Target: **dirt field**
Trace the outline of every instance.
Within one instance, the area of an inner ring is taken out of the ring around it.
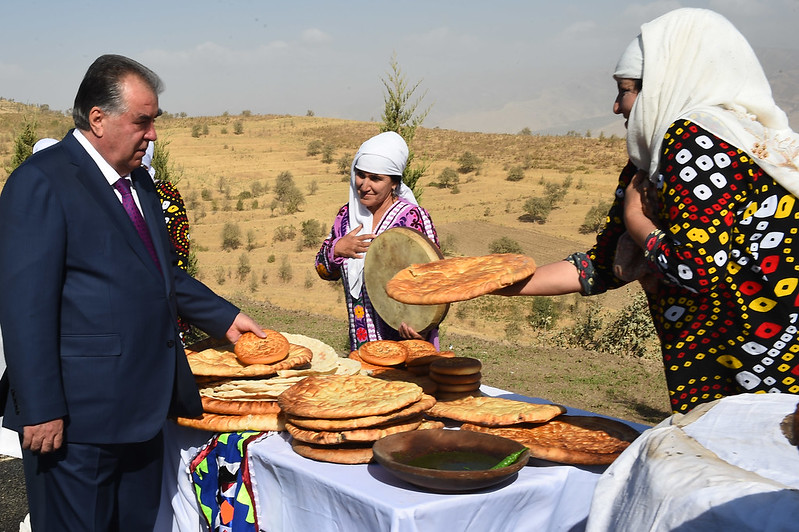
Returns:
[[[159,140],[168,147],[173,175],[188,207],[193,248],[197,256],[200,279],[222,295],[240,301],[247,309],[258,309],[266,326],[284,325],[289,332],[321,336],[319,323],[329,324],[331,344],[343,353],[346,349],[346,317],[340,284],[320,280],[312,267],[321,238],[309,247],[301,247],[303,221],[315,220],[327,231],[338,209],[347,201],[348,176],[339,172],[339,159],[350,160],[362,141],[379,132],[379,124],[312,117],[280,116],[232,116],[180,118],[165,116],[158,120]],[[431,213],[444,249],[450,254],[477,255],[488,253],[490,244],[503,236],[511,239],[540,264],[562,259],[572,252],[589,248],[595,236],[578,231],[590,208],[612,198],[617,176],[626,159],[623,139],[484,134],[420,128],[413,146],[417,161],[430,165],[421,182],[421,203]],[[489,384],[633,420],[653,422],[669,414],[660,362],[546,344],[549,336],[528,323],[530,300],[492,297],[453,305],[441,329],[442,342],[459,352],[483,359]],[[71,123],[65,116],[0,101],[0,158],[7,162],[23,116],[37,111],[38,136],[62,136]],[[524,221],[524,201],[544,194],[547,186],[568,184],[565,195],[543,224]],[[300,211],[288,214],[275,200],[274,188],[279,174],[288,171],[305,199]],[[458,190],[434,186],[443,169],[456,168],[467,151],[482,161],[477,171],[459,174]],[[608,318],[630,302],[635,287],[590,299]],[[561,327],[573,322],[579,310],[573,296],[561,296]],[[241,234],[241,246],[232,250],[222,250],[225,224],[235,226]],[[322,155],[308,156],[308,146],[314,140],[332,148],[331,163],[322,162]],[[523,166],[524,179],[514,182],[506,180],[510,167]],[[290,227],[296,237],[278,242],[275,235]]]

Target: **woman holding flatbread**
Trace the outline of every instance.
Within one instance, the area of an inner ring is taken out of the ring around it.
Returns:
[[[364,284],[364,258],[372,239],[391,227],[407,227],[417,230],[438,245],[438,238],[430,216],[426,210],[419,206],[411,190],[401,180],[408,158],[408,147],[403,138],[395,132],[384,132],[364,142],[356,154],[351,167],[349,202],[341,207],[335,219],[330,233],[316,256],[316,270],[321,278],[327,280],[342,279],[349,318],[350,349],[357,350],[364,342],[382,339],[423,338],[404,323],[395,331],[381,319],[373,308]],[[432,329],[424,339],[437,344],[437,329]]]
[[[728,20],[714,12],[701,9],[678,9],[642,26],[640,35],[626,49],[614,74],[619,90],[613,111],[627,119],[627,146],[631,163],[622,174],[608,222],[592,249],[538,269],[532,278],[501,292],[505,294],[549,295],[579,292],[591,296],[622,285],[630,279],[615,264],[620,237],[626,233],[643,260],[649,306],[662,346],[662,354],[673,412],[684,413],[699,404],[737,393],[799,393],[799,262],[799,240],[796,236],[799,225],[799,136],[790,129],[785,113],[774,102],[766,76],[747,41]]]

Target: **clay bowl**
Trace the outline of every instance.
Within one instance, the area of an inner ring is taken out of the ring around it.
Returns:
[[[473,491],[499,484],[514,475],[527,464],[530,450],[525,450],[513,464],[499,469],[490,469],[507,456],[524,448],[522,444],[506,438],[480,432],[440,429],[431,429],[396,433],[377,440],[373,447],[373,455],[376,461],[400,479],[427,490],[446,493]]]

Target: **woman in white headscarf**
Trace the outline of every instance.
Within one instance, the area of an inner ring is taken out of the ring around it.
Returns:
[[[419,334],[403,324],[397,332],[379,317],[372,306],[363,281],[364,256],[372,239],[391,227],[409,227],[417,230],[438,244],[438,237],[428,212],[418,205],[413,193],[401,180],[408,159],[408,148],[403,138],[395,132],[384,132],[363,143],[356,154],[351,167],[349,202],[340,209],[334,221],[331,232],[316,256],[316,270],[321,278],[327,280],[342,279],[349,316],[350,349],[357,350],[364,342],[382,339],[421,338]],[[437,330],[432,330],[426,339],[437,342]]]
[[[748,42],[729,21],[711,10],[680,8],[643,25],[639,36],[626,48],[614,75],[619,91],[613,110],[627,119],[629,164],[623,173],[608,223],[591,251],[539,269],[530,281],[503,292],[509,295],[579,292],[592,295],[625,283],[613,268],[618,242],[625,231],[643,257],[650,312],[660,339],[672,410],[683,414],[698,404],[736,393],[799,392],[799,336],[799,240],[795,237],[799,229],[799,137],[790,128],[785,113],[774,103],[768,81]]]

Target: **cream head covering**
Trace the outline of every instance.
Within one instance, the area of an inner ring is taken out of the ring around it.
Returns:
[[[355,175],[356,169],[369,173],[394,176],[401,176],[406,167],[409,151],[406,142],[400,135],[394,132],[385,132],[371,138],[363,143],[354,157],[351,169],[351,175],[349,201],[349,229],[353,230],[362,224],[362,228],[358,234],[368,234],[372,233],[373,219],[372,213],[361,204],[355,183]],[[364,258],[349,258],[344,263],[347,273],[350,293],[355,297],[359,297],[363,283]],[[404,183],[400,183],[397,192],[398,197],[414,205],[418,204],[412,192]]]
[[[144,155],[142,158],[142,164],[147,170],[153,180],[155,180],[155,170],[152,165],[152,161],[154,154],[154,141],[149,141]]]
[[[628,46],[617,63],[613,76],[616,79],[624,78],[627,79],[642,79],[643,75],[643,54],[641,42],[641,35],[639,34]]]
[[[35,153],[51,146],[58,143],[58,140],[51,138],[42,138],[35,143],[32,148],[32,153]]]
[[[657,182],[662,140],[666,131],[673,122],[682,118],[691,120],[749,154],[762,169],[794,195],[799,195],[799,137],[790,129],[787,116],[774,102],[769,84],[758,60],[746,39],[727,19],[710,10],[682,7],[641,26],[640,38],[642,57],[642,88],[632,108],[628,122],[627,146],[630,158],[637,167],[648,172],[651,180]]]

